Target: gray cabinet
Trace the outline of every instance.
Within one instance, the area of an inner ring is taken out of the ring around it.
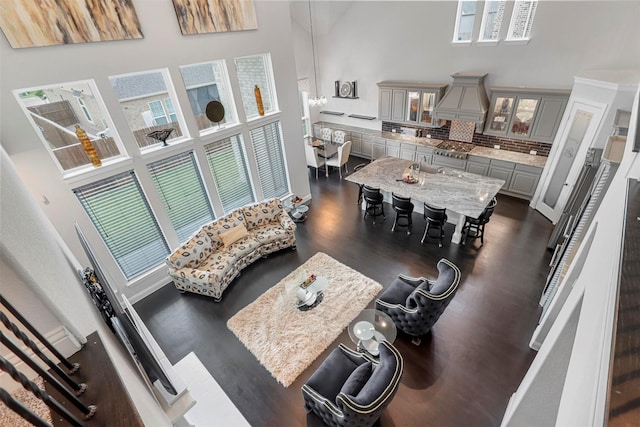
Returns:
[[[362,134],[362,148],[361,153],[362,157],[367,158],[372,158],[372,144],[373,136],[366,134]]]
[[[450,157],[438,155],[433,155],[432,164],[436,166],[442,166],[462,170],[464,171],[466,166],[466,160]]]
[[[417,146],[415,156],[415,160],[420,163],[421,167],[426,167],[432,165],[433,152],[433,148],[429,147],[421,146]]]
[[[352,143],[351,152],[356,155],[361,155],[362,153],[362,134],[355,132],[351,132],[351,139]]]
[[[406,143],[402,143],[400,149],[400,158],[408,160],[414,161],[416,157],[416,145],[414,144]]]
[[[400,122],[404,121],[404,113],[406,94],[406,89],[401,89],[389,87],[379,87],[379,98],[378,117],[380,120],[384,120]]]
[[[485,157],[469,155],[467,159],[466,170],[468,172],[483,176],[487,176],[489,171],[490,159]]]
[[[402,123],[409,123],[422,125],[430,127],[440,126],[433,119],[433,110],[435,106],[441,99],[447,86],[446,84],[435,84],[416,82],[388,81],[378,82],[379,93],[378,119]]]
[[[372,160],[375,160],[379,158],[387,156],[386,155],[386,144],[384,139],[373,137],[372,140],[372,148],[371,155]]]
[[[508,189],[510,184],[511,178],[513,174],[514,168],[514,163],[506,161],[491,159],[487,175],[491,177],[500,179],[506,181],[502,188],[503,189]]]
[[[511,180],[508,187],[508,192],[517,193],[528,198],[532,197],[537,187],[541,175],[542,169],[537,167],[519,164],[516,163]]]
[[[397,157],[395,158],[400,158],[401,145],[399,142],[391,140],[386,140],[385,148],[385,152],[386,156]]]
[[[569,97],[570,91],[561,91],[538,89],[506,88],[492,88],[489,115],[484,131],[485,134],[507,137],[517,139],[531,140],[543,142],[552,142],[556,134]]]

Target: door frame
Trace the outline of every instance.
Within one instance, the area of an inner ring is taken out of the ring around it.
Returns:
[[[596,138],[607,109],[609,105],[582,98],[572,98],[567,108],[566,113],[551,150],[550,156],[533,199],[529,205],[537,210],[546,217],[554,224],[559,220],[585,161],[588,149],[595,146]],[[544,198],[554,172],[559,160],[575,117],[578,110],[592,114],[592,118],[583,138],[562,190],[555,205],[553,208],[544,203]]]

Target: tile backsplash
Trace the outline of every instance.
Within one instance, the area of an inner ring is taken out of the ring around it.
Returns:
[[[496,145],[500,145],[500,149],[528,154],[532,150],[537,151],[537,155],[548,157],[551,148],[551,144],[525,140],[521,140],[474,133],[471,143],[485,147],[492,148]],[[382,121],[382,131],[386,131],[391,132],[394,128],[398,133],[402,127],[413,127],[421,130],[422,135],[430,134],[432,138],[446,140],[450,139],[450,123],[439,128],[428,128],[403,124],[402,125],[395,123]]]

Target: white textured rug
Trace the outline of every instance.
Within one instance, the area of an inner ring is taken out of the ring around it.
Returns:
[[[317,253],[307,261],[262,295],[255,301],[240,311],[227,322],[227,326],[256,357],[261,364],[282,384],[287,387],[337,338],[344,329],[368,304],[383,288],[380,284],[323,253]],[[326,277],[329,281],[329,286],[324,292],[324,299],[319,305],[309,311],[301,311],[296,308],[295,287],[311,274]]]

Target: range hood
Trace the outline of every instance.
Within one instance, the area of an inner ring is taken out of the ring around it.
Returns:
[[[489,100],[484,85],[484,79],[487,74],[472,74],[456,73],[451,76],[454,82],[448,87],[446,92],[441,100],[435,107],[433,113],[434,120],[454,120],[472,122],[476,124],[476,132],[483,132],[484,125],[489,105]]]

